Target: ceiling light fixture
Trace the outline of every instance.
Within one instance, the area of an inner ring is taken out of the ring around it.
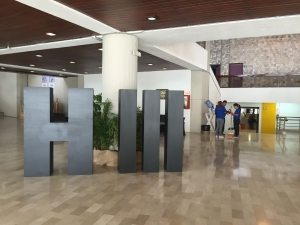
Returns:
[[[29,72],[33,73],[36,72],[32,70]]]
[[[39,58],[44,57],[42,55],[38,54],[35,56]]]
[[[153,66],[153,64],[152,63],[148,63],[148,66]]]
[[[103,48],[100,48],[97,50],[102,51],[103,51]]]
[[[87,74],[87,72],[84,72],[84,74]]]
[[[35,67],[35,65],[33,64],[28,65],[31,67]]]
[[[146,19],[148,19],[148,21],[156,21],[157,19],[157,17],[155,16],[150,16]]]
[[[165,68],[164,66],[163,70],[167,70],[166,66]]]
[[[101,65],[100,67],[99,65],[98,69],[102,69]]]
[[[62,71],[66,71],[66,69],[62,69]]]
[[[77,62],[73,61],[68,62],[71,64],[75,64]]]
[[[56,34],[51,32],[48,32],[45,34],[52,37],[57,35]]]
[[[7,69],[5,67],[1,67],[2,71],[3,70]]]

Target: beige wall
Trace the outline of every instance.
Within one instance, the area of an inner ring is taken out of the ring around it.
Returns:
[[[17,79],[18,75],[16,73],[4,72],[0,72],[0,112],[4,112],[4,115],[7,116],[13,117],[17,117],[18,113],[17,106]]]
[[[208,112],[207,107],[206,107],[204,102],[208,99],[209,99],[209,82],[210,76],[208,72],[200,71],[192,71],[191,76],[191,123],[190,127],[191,132],[200,132],[202,124],[206,123],[205,118],[205,113]]]

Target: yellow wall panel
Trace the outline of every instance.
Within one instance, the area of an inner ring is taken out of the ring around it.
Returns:
[[[262,106],[262,111],[261,132],[264,133],[268,133],[272,134],[276,133],[276,103],[263,103]]]

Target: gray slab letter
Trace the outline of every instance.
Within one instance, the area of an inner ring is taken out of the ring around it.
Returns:
[[[165,147],[164,162],[165,170],[171,172],[182,172],[183,156],[183,122],[184,100],[184,91],[168,91],[166,98],[166,107],[165,111],[166,115],[166,124]]]
[[[136,114],[137,108],[137,90],[119,90],[119,140],[118,163],[118,171],[121,173],[136,173],[136,124],[137,116],[136,118],[137,112]]]
[[[50,176],[53,170],[53,141],[69,141],[68,154],[68,173],[71,175],[79,175],[92,174],[93,170],[93,89],[69,89],[68,106],[69,104],[69,123],[52,123],[53,88],[25,88],[24,91],[24,176],[28,177],[43,176]]]
[[[142,166],[144,172],[159,172],[159,158],[160,136],[160,92],[157,90],[144,90],[143,93],[143,147]]]

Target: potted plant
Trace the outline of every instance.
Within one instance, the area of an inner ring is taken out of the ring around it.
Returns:
[[[118,153],[117,155],[118,147],[118,115],[113,113],[112,112],[112,102],[108,100],[103,101],[102,94],[94,95],[93,117],[94,121],[93,126],[93,133],[94,155],[94,163],[97,165],[104,165],[112,167],[116,167],[117,165]],[[137,109],[137,137],[136,142],[138,163],[141,163],[142,139],[142,134],[143,122],[142,117],[143,117],[141,108],[139,106]]]
[[[103,165],[115,167],[117,166],[117,154],[118,146],[117,148],[118,132],[118,118],[116,114],[112,113],[112,102],[108,100],[103,101],[102,94],[94,95],[93,117],[94,115],[93,134],[93,142],[95,150],[94,151],[94,163],[98,165]]]

